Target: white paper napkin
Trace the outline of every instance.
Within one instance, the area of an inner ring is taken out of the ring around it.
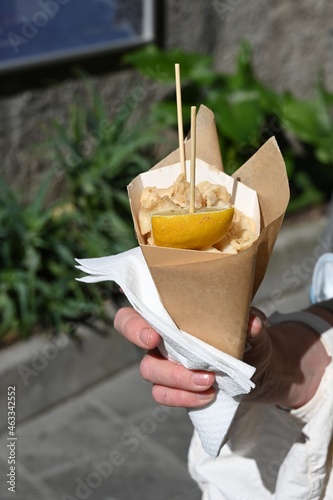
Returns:
[[[183,364],[186,368],[206,370],[215,372],[218,389],[216,399],[210,404],[203,408],[187,410],[192,422],[200,437],[204,449],[211,457],[216,458],[220,449],[227,439],[228,432],[243,394],[247,393],[255,386],[250,379],[255,371],[255,368],[224,353],[202,341],[179,329],[163,306],[147,265],[140,248],[136,248],[114,256],[89,259],[77,260],[78,264],[77,268],[89,275],[78,279],[85,282],[92,283],[109,280],[116,282],[122,289],[131,304],[163,338],[164,344],[161,351],[174,361]]]

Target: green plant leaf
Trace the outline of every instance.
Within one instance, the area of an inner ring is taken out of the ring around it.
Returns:
[[[138,51],[125,55],[123,60],[126,64],[130,64],[143,73],[148,76],[159,82],[175,84],[175,64],[179,62],[181,71],[181,79],[182,83],[192,79],[202,84],[206,84],[215,80],[215,73],[212,69],[212,57],[203,54],[193,53],[185,53],[181,50],[177,48],[168,51],[164,51],[153,45],[149,45]]]
[[[286,95],[283,102],[283,110],[282,123],[286,129],[294,133],[302,140],[311,144],[316,144],[320,141],[322,137],[332,136],[332,125],[327,108],[321,97],[317,96],[317,98],[311,101],[299,100],[294,99],[291,95]]]
[[[216,121],[223,134],[231,140],[237,143],[249,143],[253,137],[258,137],[258,143],[259,139],[260,127],[263,123],[263,117],[258,109],[257,100],[252,94],[247,94],[242,92],[233,94],[229,99],[219,98],[215,99],[214,108],[219,110],[216,116]]]

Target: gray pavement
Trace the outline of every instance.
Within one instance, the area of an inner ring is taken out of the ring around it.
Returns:
[[[2,481],[0,487],[0,500],[82,500],[86,499],[101,500],[199,500],[202,496],[187,472],[186,459],[188,446],[192,431],[192,426],[185,410],[157,406],[151,396],[151,385],[139,377],[138,362],[117,374],[97,384],[85,392],[17,426],[16,452],[18,463],[15,494],[7,490],[7,485]],[[9,467],[7,463],[8,452],[6,446],[7,435],[2,435],[0,463],[1,476]]]

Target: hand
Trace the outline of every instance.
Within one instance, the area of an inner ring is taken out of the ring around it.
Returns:
[[[307,403],[316,392],[326,367],[331,360],[316,333],[309,327],[301,323],[285,323],[269,326],[266,316],[258,309],[252,308],[249,319],[247,341],[251,347],[244,355],[245,362],[257,368],[253,378],[256,388],[244,398],[250,401],[268,403],[297,408]],[[140,315],[130,308],[120,309],[115,318],[115,328],[131,342],[149,351],[142,360],[140,368],[142,377],[153,383],[153,396],[156,402],[170,406],[178,406],[190,408],[205,406],[215,398],[214,374],[210,372],[189,370],[162,357],[156,348],[161,340],[159,336]],[[325,319],[333,324],[333,316]],[[317,314],[323,316],[322,310],[315,310]]]
[[[115,317],[114,326],[126,339],[142,348],[149,350],[141,362],[140,370],[142,377],[153,383],[152,393],[156,402],[170,406],[178,406],[190,408],[205,406],[215,398],[215,388],[213,387],[215,380],[214,374],[210,372],[189,370],[179,364],[166,360],[156,348],[161,340],[159,336],[141,316],[131,308],[123,308],[118,311]],[[253,314],[250,316],[248,340],[254,346],[246,356],[246,361],[258,367],[257,372],[261,378],[267,367],[267,360],[270,354],[270,345],[268,341],[265,325],[267,321],[264,315],[258,310],[253,310]]]
[[[118,311],[114,320],[114,326],[126,339],[142,348],[150,350],[141,361],[140,371],[143,378],[153,383],[152,393],[156,402],[170,406],[175,406],[191,408],[203,406],[212,401],[215,397],[215,389],[212,387],[215,381],[215,377],[213,373],[201,371],[192,371],[187,369],[181,365],[166,359],[161,355],[156,347],[160,344],[161,338],[140,315],[131,308],[123,308]]]
[[[258,309],[252,309],[252,319],[250,315],[248,341],[252,347],[244,356],[244,361],[256,367],[256,371],[253,377],[256,387],[252,392],[245,396],[245,400],[256,402],[270,403],[291,408],[299,408],[311,400],[317,390],[327,366],[331,360],[318,335],[312,328],[303,323],[293,322],[270,325],[264,315]],[[309,311],[323,318],[333,325],[333,314],[317,306],[310,306]],[[255,325],[260,317],[262,328]]]

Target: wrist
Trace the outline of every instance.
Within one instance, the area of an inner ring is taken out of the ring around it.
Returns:
[[[265,383],[266,385],[266,394],[270,388],[271,396],[271,402],[277,405],[294,409],[301,407],[311,400],[318,388],[326,367],[329,363],[330,359],[323,344],[314,329],[302,323],[291,322],[277,325],[272,325],[269,330],[272,346],[272,353],[269,367]]]

